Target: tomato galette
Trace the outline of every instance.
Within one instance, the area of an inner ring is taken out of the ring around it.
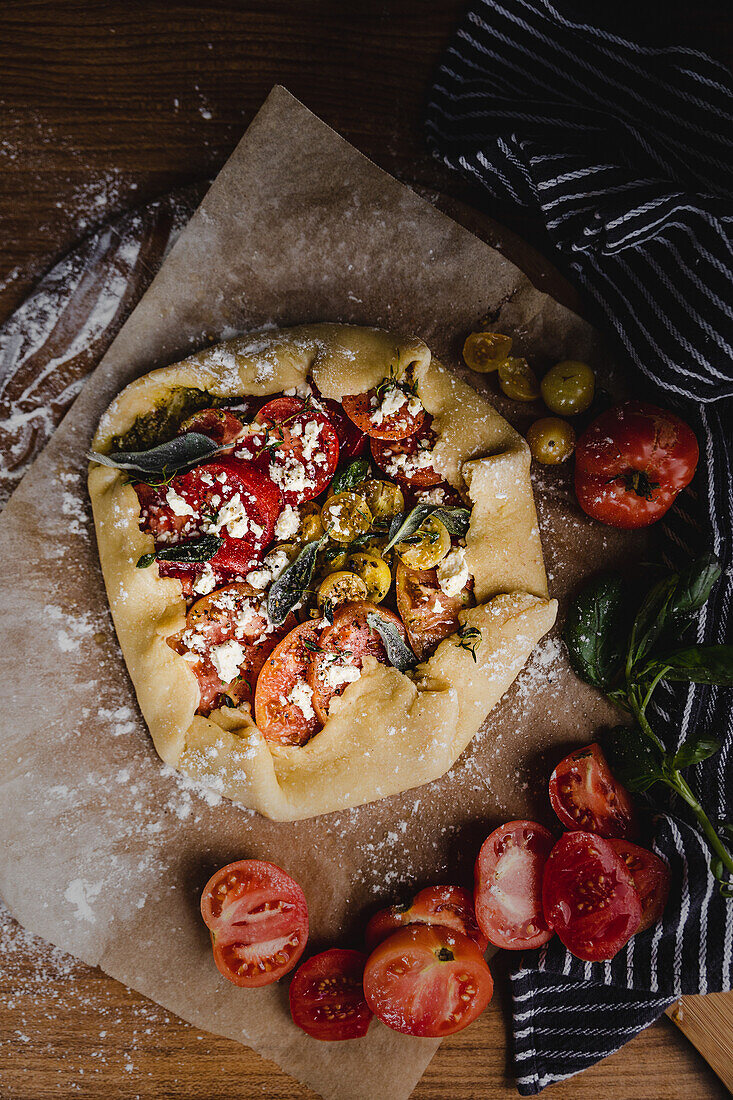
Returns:
[[[556,603],[548,598],[525,442],[488,403],[434,360],[423,342],[374,329],[325,324],[259,333],[231,340],[140,378],[123,390],[104,415],[94,439],[89,481],[101,562],[120,644],[156,747],[165,762],[274,819],[298,819],[378,799],[439,777],[451,767],[555,619]]]

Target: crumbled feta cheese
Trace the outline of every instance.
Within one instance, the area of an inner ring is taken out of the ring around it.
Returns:
[[[313,393],[312,387],[310,385],[307,381],[299,382],[295,387],[291,387],[283,391],[285,396],[297,396],[305,400],[308,397]]]
[[[445,500],[445,491],[440,485],[429,490],[423,491],[417,494],[420,503],[443,504]]]
[[[361,675],[361,669],[354,665],[338,661],[334,661],[324,670],[323,679],[326,685],[337,690],[341,687],[349,683],[357,681]]]
[[[166,501],[169,506],[175,515],[180,516],[192,516],[196,513],[191,505],[171,487],[169,487],[166,494]]]
[[[437,576],[441,590],[449,597],[455,596],[463,590],[471,576],[465,561],[465,549],[460,547],[452,550],[437,566]]]
[[[268,552],[264,560],[263,565],[268,571],[273,580],[277,579],[290,563],[288,555],[285,550],[279,549]]]
[[[216,585],[216,579],[210,562],[207,562],[202,573],[193,584],[193,591],[200,595],[207,595],[215,589]]]
[[[313,689],[304,681],[299,681],[295,685],[288,696],[287,701],[299,708],[305,719],[309,721],[315,717],[315,712],[312,706]]]
[[[394,454],[387,465],[386,470],[389,476],[396,477],[401,475],[409,478],[424,470],[433,470],[433,451],[429,448],[420,448],[414,454],[400,453]]]
[[[218,675],[223,684],[228,684],[238,676],[240,667],[244,660],[245,652],[240,643],[233,638],[224,643],[211,648],[211,660]]]
[[[226,526],[230,536],[234,538],[243,538],[251,531],[251,524],[246,509],[238,492],[219,510],[215,523],[217,533]]]
[[[269,476],[282,491],[300,492],[315,485],[315,482],[307,477],[305,466],[292,454],[278,456],[279,460],[271,462],[269,468]]]
[[[279,540],[287,540],[296,535],[300,527],[300,515],[297,509],[290,505],[286,505],[280,514],[276,523],[274,531],[275,538]]]
[[[311,460],[318,445],[318,441],[322,426],[317,420],[309,420],[305,426],[303,436],[303,456],[306,461]]]
[[[441,602],[438,596],[436,595],[433,605],[430,609],[432,613],[437,614],[442,614],[443,608]]]
[[[408,403],[408,399],[403,390],[394,384],[389,384],[386,388],[382,396],[381,404],[376,407],[371,415],[371,422],[377,426],[381,425],[385,418],[393,415]]]
[[[420,399],[415,395],[410,397],[408,404],[408,411],[411,415],[416,416],[425,409]]]
[[[246,582],[255,589],[264,590],[270,582],[272,578],[268,569],[263,567],[251,571],[246,574]]]

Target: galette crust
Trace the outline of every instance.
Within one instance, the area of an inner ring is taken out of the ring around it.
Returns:
[[[554,624],[557,604],[549,598],[529,473],[530,459],[527,443],[482,397],[436,362],[422,340],[375,329],[333,324],[319,324],[257,333],[230,340],[137,379],[118,395],[101,419],[92,447],[102,452],[177,386],[199,388],[221,397],[273,394],[298,385],[311,375],[324,396],[337,399],[376,386],[392,369],[399,379],[407,370],[418,379],[419,393],[439,435],[434,459],[446,478],[469,497],[473,508],[465,555],[475,581],[476,606],[458,617],[482,632],[475,659],[451,637],[442,642],[432,657],[408,676],[369,658],[361,677],[333,702],[326,726],[303,747],[270,747],[254,724],[248,707],[215,710],[208,718],[196,714],[199,687],[189,664],[166,644],[166,638],[184,628],[186,609],[178,580],[158,577],[157,566],[137,570],[138,557],[153,550],[153,536],[139,529],[139,504],[133,488],[119,471],[92,463],[88,477],[101,565],[121,648],[156,749],[164,762],[240,804],[277,820],[296,820],[366,803],[427,783],[448,771],[522,668],[536,643]]]

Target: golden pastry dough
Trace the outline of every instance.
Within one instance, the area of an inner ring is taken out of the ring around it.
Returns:
[[[451,637],[443,640],[432,657],[407,675],[367,657],[362,676],[333,701],[325,727],[304,746],[269,746],[254,724],[248,706],[219,709],[206,718],[196,714],[199,687],[189,664],[166,644],[167,637],[184,629],[186,609],[179,580],[158,577],[156,567],[136,569],[138,558],[154,549],[152,535],[139,529],[139,504],[134,490],[119,471],[92,463],[88,479],[101,563],[119,641],[157,751],[165,762],[241,804],[276,820],[296,820],[377,800],[443,776],[467,746],[490,710],[513,682],[537,642],[553,626],[557,604],[549,599],[529,474],[530,458],[526,443],[484,399],[434,360],[424,342],[375,329],[323,323],[244,336],[194,354],[182,362],[152,372],[128,385],[103,415],[92,446],[101,453],[178,387],[201,389],[219,397],[274,394],[313,378],[324,396],[336,399],[374,387],[392,370],[399,379],[407,372],[418,380],[419,394],[438,434],[434,462],[452,484],[468,494],[473,507],[466,552],[478,606],[460,613],[459,619],[481,631],[475,659]]]

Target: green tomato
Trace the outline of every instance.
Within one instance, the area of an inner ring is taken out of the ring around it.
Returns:
[[[586,363],[579,361],[566,360],[555,364],[543,378],[541,382],[542,397],[548,409],[555,414],[573,416],[586,411],[590,406],[594,398],[595,378],[594,373]]]

